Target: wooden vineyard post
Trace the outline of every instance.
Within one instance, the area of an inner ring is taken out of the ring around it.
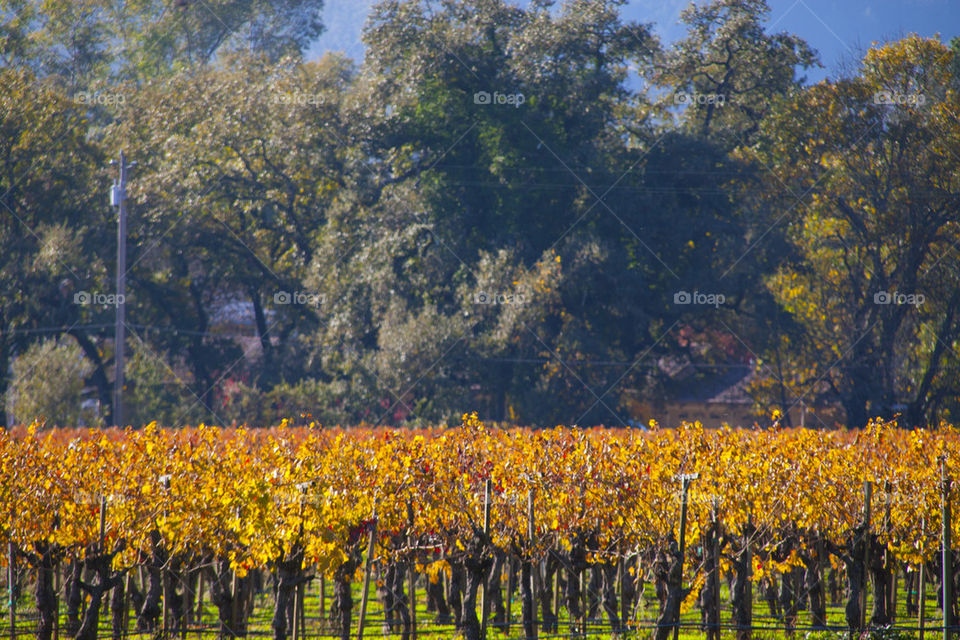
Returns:
[[[686,535],[685,531],[686,527],[688,507],[688,494],[690,481],[697,479],[699,475],[695,473],[691,474],[681,474],[681,503],[679,541],[679,552],[681,567],[681,593],[682,591],[682,568],[684,563]],[[673,639],[678,640],[680,624],[679,614],[679,608],[675,614]]]
[[[124,635],[127,635],[129,628],[129,620],[130,598],[132,579],[132,574],[128,572],[125,578],[124,593],[124,604],[122,620],[122,630]]]
[[[300,616],[299,614],[302,603],[302,585],[298,585],[294,592],[293,616],[292,625],[292,632],[291,636],[292,640],[300,640],[301,636],[300,629]]]
[[[236,569],[234,569],[232,574],[231,595],[232,593],[231,610],[231,622],[230,631],[231,635],[236,636],[238,630],[239,608],[239,599],[240,599],[238,591],[239,584]]]
[[[560,622],[561,608],[560,570],[558,566],[554,573],[554,607],[557,629],[559,629]]]
[[[171,600],[170,595],[171,590],[167,573],[165,570],[161,569],[162,599],[162,637],[167,639],[169,630],[168,608],[168,604]],[[237,612],[236,601],[234,601],[234,613]]]
[[[326,607],[325,578],[321,575],[319,579],[319,605],[321,626],[323,626],[326,619]]]
[[[713,571],[715,576],[715,583],[713,591],[714,599],[713,605],[716,613],[717,626],[714,637],[719,639],[721,630],[721,618],[720,595],[721,582],[720,567],[720,558],[719,539],[720,535],[718,510],[719,508],[719,499],[715,496],[713,499],[711,516],[714,533],[712,541],[712,553],[714,561]]]
[[[417,558],[413,533],[414,527],[414,514],[411,501],[406,504],[407,512],[408,529],[407,544],[410,551],[410,559],[408,573],[409,608],[410,612],[411,638],[415,640],[417,636],[417,617],[416,576],[416,560]]]
[[[621,559],[619,567],[620,610],[621,618],[621,628],[626,631],[631,611],[631,603],[627,596],[631,591],[626,587],[630,578],[628,563],[629,553],[623,552],[623,546],[621,542]]]
[[[60,595],[61,578],[60,573],[61,567],[59,559],[55,564],[54,573],[54,608],[55,614],[53,622],[53,640],[59,640],[59,625]]]
[[[633,622],[638,622],[638,611],[643,595],[643,583],[642,572],[643,566],[642,562],[640,545],[639,544],[634,548],[635,561],[634,563],[635,571],[632,577],[634,587],[635,597],[630,605],[630,617]]]
[[[99,518],[98,541],[98,553],[102,554],[106,553],[105,544],[106,512],[106,500],[105,496],[101,495],[99,501]],[[101,614],[105,619],[109,614],[109,597],[104,597],[101,604],[102,610]]]
[[[303,636],[305,631],[303,617],[304,593],[304,585],[301,581],[294,589],[294,596],[292,621],[292,640],[300,640]],[[303,517],[304,498],[310,483],[301,483],[297,485],[300,492],[298,503],[299,536],[302,540],[304,530]],[[297,571],[298,579],[304,568],[303,565],[302,553],[301,558],[297,564]]]
[[[863,518],[864,534],[863,567],[862,588],[860,594],[860,630],[866,629],[867,612],[866,614],[867,596],[867,592],[869,584],[869,577],[871,537],[871,518],[872,484],[870,481],[865,481],[863,486],[864,494],[864,507]]]
[[[99,515],[99,535],[98,540],[100,553],[104,553],[106,517],[106,501],[104,496],[100,496]]]
[[[620,586],[621,592],[620,604],[621,622],[621,627],[625,634],[628,630],[628,626],[631,620],[633,608],[633,599],[628,596],[632,593],[636,596],[636,569],[632,575],[631,570],[634,564],[634,557],[631,550],[624,549],[622,557],[622,577]]]
[[[751,539],[754,533],[754,529],[752,517],[752,513],[748,513],[747,526],[745,540],[745,550],[744,554],[746,563],[746,579],[744,604],[746,608],[746,614],[745,616],[747,628],[738,630],[737,636],[738,640],[750,640],[752,636],[753,589],[753,560],[751,550]]]
[[[105,544],[106,510],[106,501],[105,496],[101,495],[99,501],[99,518],[98,541],[98,552],[102,554],[106,553]],[[109,615],[109,597],[103,597],[101,603],[101,616],[106,619]]]
[[[924,640],[925,610],[925,602],[926,578],[925,561],[922,557],[919,569],[918,592],[918,629],[919,640]],[[925,518],[921,518],[921,540],[925,540]]]
[[[515,582],[515,567],[513,555],[507,555],[507,568],[508,572],[507,583],[507,592],[505,608],[504,634],[509,638],[512,610],[512,599]]]
[[[891,625],[896,622],[896,607],[897,601],[896,597],[898,577],[898,572],[896,569],[896,561],[885,544],[884,549],[884,568],[890,572],[891,581],[886,595],[887,599],[886,607]],[[884,532],[888,539],[891,532],[891,526],[892,486],[889,480],[884,482]]]
[[[361,597],[361,604],[358,625],[358,640],[362,640],[365,619],[368,601],[369,590],[372,568],[373,555],[375,550],[376,530],[376,516],[374,513],[374,517],[371,523],[368,541],[367,557],[365,563],[365,572]]]
[[[539,631],[537,623],[537,600],[539,576],[540,571],[538,562],[535,562],[532,557],[530,561],[532,566],[530,587],[532,592],[532,611],[534,638],[539,637]],[[528,490],[528,538],[532,549],[535,543],[536,532],[535,527],[534,498],[535,496],[534,489]]]
[[[299,586],[300,598],[298,620],[299,620],[301,632],[301,637],[306,638],[306,629],[307,625],[306,620],[306,606],[305,606],[307,594],[307,583],[303,583]]]
[[[941,458],[941,488],[942,510],[942,556],[943,574],[942,578],[943,592],[943,640],[949,640],[951,635],[951,628],[953,624],[952,614],[953,602],[953,564],[951,538],[951,512],[950,497],[951,481],[947,471],[945,458]]]
[[[481,611],[480,632],[481,639],[486,640],[487,632],[487,619],[490,600],[488,591],[490,576],[488,575],[486,580],[481,583],[482,589],[480,607]],[[483,530],[484,538],[485,542],[489,540],[490,524],[491,496],[492,485],[491,481],[488,477],[485,482],[484,495]]]
[[[9,618],[9,634],[10,640],[14,640],[16,633],[16,604],[14,582],[15,584],[16,570],[15,563],[16,559],[15,546],[13,542],[8,542],[8,596]]]
[[[589,593],[588,595],[589,582],[586,576],[587,570],[583,570],[578,574],[580,597],[581,599],[580,608],[581,606],[580,629],[580,635],[586,635],[589,615]]]
[[[202,565],[201,566],[198,578],[197,601],[197,605],[195,613],[195,622],[197,626],[198,636],[202,634],[203,624],[204,583],[204,571]]]

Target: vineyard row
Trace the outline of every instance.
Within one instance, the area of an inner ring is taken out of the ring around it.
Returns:
[[[845,623],[851,631],[895,622],[898,582],[906,579],[907,609],[923,608],[915,593],[934,585],[949,628],[957,610],[956,497],[949,480],[960,457],[960,433],[947,425],[935,430],[901,430],[893,423],[874,422],[863,431],[759,430],[705,430],[698,424],[652,430],[494,429],[467,414],[458,428],[415,431],[310,428],[234,429],[49,430],[33,427],[0,432],[0,534],[10,586],[25,574],[35,596],[37,638],[97,639],[103,612],[112,611],[113,637],[124,637],[130,625],[149,633],[185,626],[192,614],[194,594],[209,593],[223,637],[249,633],[250,594],[269,583],[275,610],[270,624],[274,638],[296,636],[305,586],[316,578],[332,586],[328,618],[337,635],[346,640],[365,615],[372,573],[383,608],[404,640],[416,631],[415,609],[408,604],[420,580],[439,623],[451,623],[467,640],[481,639],[489,626],[500,629],[517,590],[524,637],[558,632],[557,610],[563,600],[574,631],[583,631],[591,608],[602,610],[612,633],[638,626],[637,604],[645,582],[654,583],[658,608],[652,632],[656,640],[668,640],[684,611],[698,606],[706,636],[714,640],[724,627],[750,637],[754,587],[777,592],[777,612],[787,629],[797,627],[800,610],[808,610],[812,628],[827,627],[827,576],[846,581]],[[721,611],[722,584],[727,584],[729,617]],[[66,625],[59,629],[61,596],[67,607]],[[352,588],[364,583],[358,612]]]

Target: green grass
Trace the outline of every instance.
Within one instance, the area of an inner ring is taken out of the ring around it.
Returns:
[[[783,622],[770,618],[767,604],[761,597],[759,587],[754,585],[754,640],[786,640],[787,634],[781,628]],[[417,638],[427,640],[452,638],[455,634],[452,625],[437,626],[433,624],[434,614],[426,610],[426,596],[421,579],[417,591]],[[315,580],[306,587],[305,609],[307,621],[307,638],[332,637],[333,631],[319,616],[319,582]],[[255,596],[254,612],[247,624],[251,636],[272,637],[271,625],[273,597],[266,591]],[[371,581],[364,636],[368,638],[383,637],[382,624],[384,613],[377,598],[376,585]],[[18,604],[18,635],[25,638],[32,636],[34,612],[32,595],[23,593]],[[186,634],[188,638],[215,637],[217,629],[217,612],[206,593],[202,615],[203,629],[195,629]],[[937,627],[942,624],[933,586],[928,584],[926,611],[926,638],[940,637],[941,632]],[[898,589],[897,626],[906,629],[895,640],[916,636],[916,617],[906,618],[906,593],[902,581]],[[653,584],[646,584],[637,613],[643,625],[652,625],[658,611]],[[680,640],[701,640],[706,636],[699,628],[699,609],[693,608],[681,616]],[[803,628],[809,624],[809,611],[800,611],[796,637],[806,640],[838,640],[846,635],[837,631],[811,632]],[[492,627],[488,632],[489,639],[523,638],[520,623],[520,604],[516,593],[513,602],[509,637]],[[614,637],[601,608],[598,618],[588,623],[587,640]],[[838,605],[827,604],[828,626],[845,629],[844,605],[842,598]],[[357,635],[362,585],[356,582],[353,586],[354,601],[352,638]],[[559,635],[541,634],[541,638],[569,636],[569,622],[565,606],[560,608]],[[725,584],[721,591],[722,615],[724,623],[729,622],[729,595]],[[110,638],[111,622],[109,615],[100,619],[100,637]],[[648,628],[627,632],[627,638],[649,638],[652,631]],[[731,630],[723,630],[721,640],[734,640],[736,634]],[[332,588],[328,581],[325,606],[329,610]],[[7,613],[4,607],[2,617],[4,636],[7,629]],[[149,634],[130,633],[129,638],[150,638]],[[61,603],[60,630],[65,622],[65,612]],[[867,611],[869,615],[872,605],[872,599],[868,593]],[[130,628],[134,628],[135,620],[131,613]],[[396,632],[388,637],[399,637],[399,626]]]

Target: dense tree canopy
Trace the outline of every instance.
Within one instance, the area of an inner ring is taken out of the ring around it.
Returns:
[[[134,421],[266,423],[302,413],[328,423],[432,423],[476,408],[487,418],[528,423],[624,424],[637,401],[661,400],[679,392],[673,369],[692,366],[691,387],[707,383],[712,373],[752,363],[757,407],[786,410],[800,403],[837,402],[853,425],[901,412],[915,425],[956,415],[958,337],[957,182],[960,141],[956,47],[914,36],[873,47],[850,76],[806,86],[802,72],[817,63],[817,54],[795,34],[768,32],[764,0],[715,0],[686,10],[687,37],[662,47],[653,25],[625,21],[619,0],[546,2],[383,0],[375,6],[365,29],[366,56],[356,62],[334,54],[307,62],[302,51],[322,29],[322,2],[305,0],[200,3],[0,0],[0,393],[7,393],[10,363],[47,338],[73,339],[88,362],[87,379],[110,423],[114,305],[76,303],[75,293],[112,293],[115,218],[104,194],[114,174],[105,161],[122,149],[137,162],[128,186],[128,392]]]

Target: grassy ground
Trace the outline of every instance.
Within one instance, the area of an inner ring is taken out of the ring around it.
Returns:
[[[788,638],[782,622],[770,616],[767,603],[760,598],[759,589],[754,588],[754,640],[779,640]],[[833,640],[845,636],[844,608],[842,603],[828,606],[828,624],[834,629],[826,632],[808,632],[809,611],[801,611],[798,623],[798,635],[807,636],[809,640]],[[451,625],[438,626],[433,624],[434,614],[426,611],[426,596],[421,583],[417,590],[417,637],[426,640],[453,638],[456,633]],[[332,629],[320,618],[319,585],[316,581],[306,588],[305,611],[307,633],[306,638],[333,637]],[[652,625],[657,614],[657,603],[652,584],[647,584],[637,612],[641,627],[627,632],[626,637],[650,638]],[[249,625],[250,637],[271,637],[272,596],[265,592],[256,596],[254,612]],[[383,627],[384,613],[376,597],[376,585],[371,583],[364,634],[366,638],[385,637]],[[216,637],[216,612],[207,595],[204,599],[201,625],[187,632],[186,638]],[[18,605],[17,637],[32,637],[35,623],[32,598],[24,594]],[[901,582],[898,590],[897,627],[903,629],[902,637],[917,637],[917,618],[906,616],[906,592]],[[695,608],[682,615],[678,640],[701,640],[706,636],[699,628],[699,610]],[[940,637],[941,632],[937,627],[942,624],[933,589],[928,587],[926,606],[926,638]],[[519,625],[520,607],[515,594],[509,636],[500,629],[489,629],[488,638],[499,640],[522,638],[522,630]],[[601,610],[598,619],[588,622],[587,639],[614,638]],[[559,634],[541,634],[540,639],[570,637],[570,626],[566,608],[560,607]],[[354,584],[353,637],[356,638],[362,585]],[[722,590],[723,620],[729,622],[728,594],[725,585]],[[101,638],[111,638],[109,617],[101,617]],[[8,618],[4,607],[2,620],[3,636],[7,636]],[[731,630],[723,630],[722,640],[733,640],[736,634]],[[328,583],[325,605],[329,608],[332,588]],[[130,633],[129,638],[149,638],[148,634]],[[399,638],[399,628],[389,636]],[[867,612],[872,605],[872,599],[868,597]]]

